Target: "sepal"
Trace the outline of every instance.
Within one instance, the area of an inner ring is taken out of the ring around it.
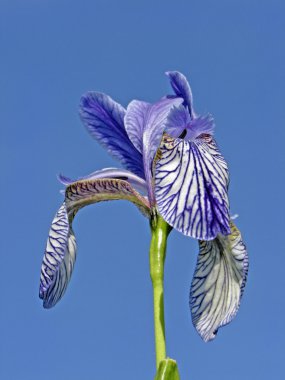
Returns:
[[[66,289],[71,277],[76,257],[76,243],[74,234],[72,228],[72,223],[75,216],[79,210],[87,205],[102,201],[115,200],[128,200],[135,204],[144,215],[149,217],[150,211],[148,200],[137,192],[127,181],[116,179],[90,179],[75,182],[67,186],[65,193],[65,201],[56,214],[50,229],[41,269],[40,290],[39,298],[43,299],[43,304],[45,308],[51,308],[61,299]]]
[[[48,236],[47,244],[41,268],[40,287],[39,297],[43,300],[43,304],[44,308],[51,308],[61,299],[66,289],[71,277],[76,259],[76,240],[71,225],[71,221],[69,220],[65,202],[64,202],[54,217]]]
[[[232,221],[231,224],[231,234],[227,236],[218,235],[217,238],[211,241],[199,241],[200,250],[190,292],[190,305],[193,324],[204,341],[209,341],[215,338],[219,328],[229,323],[235,316],[238,310],[245,286],[248,270],[248,255],[240,233]]]
[[[174,139],[165,135],[161,144],[159,158],[156,163],[155,172],[155,194],[158,210],[162,217],[172,226],[179,231],[188,236],[198,239],[205,240],[209,240],[213,239],[220,233],[225,235],[230,233],[230,219],[229,212],[228,189],[229,177],[227,165],[224,159],[219,151],[213,138],[207,135],[195,140],[195,142],[178,139]]]

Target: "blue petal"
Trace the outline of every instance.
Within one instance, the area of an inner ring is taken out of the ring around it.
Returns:
[[[196,116],[191,120],[188,110],[182,105],[180,107],[176,107],[172,109],[169,113],[165,127],[165,131],[172,137],[178,137],[183,136],[184,140],[194,141],[198,137],[203,134],[208,134],[213,135],[214,128],[215,126],[213,117],[209,114],[204,116]]]
[[[162,217],[172,226],[184,234],[191,237],[204,240],[210,240],[215,238],[219,232],[225,235],[230,233],[229,220],[230,222],[228,196],[227,192],[228,184],[228,172],[227,165],[224,159],[221,155],[213,139],[209,136],[190,142],[179,139],[173,139],[165,136],[160,148],[160,159],[156,162],[155,183],[155,195],[158,209]]]
[[[246,281],[248,269],[248,256],[240,232],[231,221],[231,234],[227,236],[218,235],[216,239],[207,242],[203,241],[199,241],[200,251],[190,293],[190,304],[193,324],[204,341],[209,341],[215,338],[219,327],[226,325],[234,318],[238,310]]]
[[[143,136],[145,124],[145,118],[151,108],[151,104],[142,101],[134,100],[128,105],[124,121],[125,121],[125,127],[128,135],[133,144],[139,152],[143,154]]]
[[[80,115],[83,122],[89,132],[102,146],[106,148],[111,155],[121,161],[122,165],[132,172],[144,179],[144,175],[142,157],[141,153],[137,150],[131,142],[124,128],[124,122],[125,110],[121,105],[117,103],[108,96],[102,93],[94,92],[89,92],[81,98],[80,107]]]
[[[45,308],[51,308],[61,299],[66,289],[71,277],[76,257],[76,243],[74,234],[72,230],[72,221],[78,211],[84,206],[102,201],[115,200],[128,200],[135,204],[144,215],[149,217],[150,210],[148,200],[137,192],[127,181],[119,179],[90,179],[76,182],[71,184],[66,188],[65,197],[65,201],[57,213],[52,223],[49,235],[41,269],[40,297],[44,302],[43,304]]]
[[[187,132],[184,139],[189,141],[193,141],[197,138],[203,134],[213,135],[214,128],[215,126],[213,117],[209,114],[208,115],[202,116],[197,116],[192,120],[190,122],[187,126],[186,130]]]
[[[184,105],[188,107],[189,112],[191,118],[195,116],[195,114],[193,110],[193,98],[191,89],[189,84],[185,76],[181,73],[177,71],[168,71],[170,72],[166,72],[166,74],[170,79],[170,83],[176,95],[184,99]]]
[[[170,112],[169,113],[166,123],[165,130],[171,137],[175,137],[176,138],[182,135],[185,130],[187,130],[188,126],[191,121],[190,117],[189,112],[182,104],[181,106],[172,108]]]
[[[107,179],[107,178],[124,180],[128,182],[137,190],[143,194],[147,194],[147,186],[145,180],[130,172],[124,169],[110,168],[104,168],[106,169],[99,170],[91,173],[91,174],[75,179],[71,179],[61,174],[58,177],[59,181],[66,186],[67,186],[77,181],[88,179]]]
[[[172,107],[180,105],[183,99],[177,98],[172,99],[164,98],[159,101],[158,103],[150,104],[136,100],[131,102],[128,106],[125,121],[126,129],[129,134],[129,137],[138,148],[143,151],[144,170],[148,189],[150,204],[153,206],[155,202],[153,191],[152,166],[153,160],[160,144],[165,127],[165,123],[169,112]],[[143,143],[142,145],[138,143],[138,139],[136,137],[136,131],[138,135],[140,135],[139,139],[142,139]]]

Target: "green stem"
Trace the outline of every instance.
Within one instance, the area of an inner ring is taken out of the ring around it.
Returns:
[[[171,227],[158,215],[156,219],[151,225],[152,235],[150,247],[150,272],[153,288],[154,312],[155,347],[156,349],[156,366],[158,369],[160,361],[166,358],[165,332],[164,313],[164,291],[163,287],[164,273],[164,264],[166,252],[167,237],[171,230]]]

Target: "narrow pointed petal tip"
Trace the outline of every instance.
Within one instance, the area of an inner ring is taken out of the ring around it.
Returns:
[[[189,84],[186,78],[183,74],[178,71],[167,71],[165,74],[169,77],[170,81],[170,83],[176,95],[184,99],[184,105],[187,106],[190,114],[191,118],[195,116],[195,114],[193,108],[193,97],[191,89]]]
[[[79,109],[81,119],[87,130],[112,156],[120,161],[124,167],[144,179],[144,174],[141,154],[135,147],[130,140],[126,132],[124,125],[124,119],[126,111],[122,106],[106,94],[97,92],[89,92],[81,98]]]
[[[64,185],[67,186],[73,182],[74,182],[73,180],[60,173],[57,176],[58,181]]]
[[[193,324],[201,337],[206,342],[210,341],[215,338],[219,328],[231,322],[237,313],[243,293],[247,277],[248,269],[248,255],[240,233],[231,221],[231,234],[227,236],[220,235],[213,241],[199,241],[200,250],[190,292],[190,305]]]
[[[192,142],[179,139],[174,139],[165,135],[160,147],[160,159],[157,161],[155,171],[155,195],[159,212],[166,222],[185,235],[198,239],[205,240],[213,240],[219,233],[226,235],[230,233],[230,220],[228,194],[227,190],[228,186],[229,178],[227,165],[211,136],[207,136]]]

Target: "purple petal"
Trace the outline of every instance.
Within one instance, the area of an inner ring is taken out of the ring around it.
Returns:
[[[84,206],[102,201],[115,200],[128,200],[135,204],[145,216],[149,216],[150,209],[148,201],[135,190],[127,181],[116,179],[96,179],[90,180],[80,181],[73,183],[66,188],[65,197],[65,201],[57,213],[52,223],[49,235],[41,269],[40,297],[44,302],[43,304],[45,308],[51,308],[59,301],[64,294],[71,277],[76,257],[76,243],[74,234],[72,230],[72,221],[77,212]]]
[[[81,98],[80,107],[80,115],[83,122],[89,132],[102,146],[106,148],[111,155],[121,161],[122,165],[132,172],[143,178],[144,178],[142,155],[134,146],[130,140],[124,128],[124,123],[125,109],[105,94],[96,92],[89,92]]]
[[[182,133],[186,130],[188,126],[191,121],[188,109],[186,109],[182,104],[181,106],[172,108],[168,116],[165,127],[165,131],[172,137],[176,138],[182,135]]]
[[[156,162],[155,185],[155,195],[158,209],[162,217],[172,226],[184,234],[191,237],[204,240],[210,240],[215,238],[219,232],[225,235],[230,233],[229,220],[230,222],[228,196],[227,192],[228,184],[228,170],[227,165],[224,159],[221,155],[214,141],[210,136],[195,140],[195,142],[189,142],[179,139],[173,139],[165,136],[160,148],[160,159]]]
[[[218,235],[217,238],[211,241],[199,241],[200,250],[190,292],[190,304],[193,324],[204,341],[209,341],[215,338],[219,327],[226,325],[234,318],[238,310],[246,281],[248,269],[248,256],[240,232],[231,221],[231,234],[227,236]]]
[[[212,135],[214,130],[214,120],[211,115],[199,116],[195,116],[195,118],[191,120],[188,110],[182,104],[181,106],[173,108],[169,113],[165,127],[165,131],[172,137],[176,138],[182,136],[184,140],[194,141],[198,137],[203,134],[208,134]]]
[[[143,130],[143,158],[145,175],[148,188],[148,192],[151,205],[155,203],[153,191],[152,168],[152,163],[160,143],[165,127],[165,123],[169,112],[172,107],[180,105],[183,99],[177,98],[172,99],[164,98],[156,103],[151,105],[144,102],[136,101],[132,101],[128,106],[125,120],[126,126],[126,130],[131,133],[130,138],[134,140],[135,130],[139,133]]]
[[[202,116],[198,116],[191,120],[186,129],[187,131],[186,135],[184,139],[189,141],[193,141],[201,135],[204,134],[213,135],[214,127],[215,127],[214,120],[212,116],[208,114],[209,115]]]
[[[177,71],[168,71],[170,72],[166,72],[166,74],[170,79],[170,83],[176,95],[184,99],[184,105],[188,107],[189,112],[191,118],[195,116],[195,114],[193,110],[193,98],[191,89],[189,84],[185,76],[181,73]]]
[[[143,194],[147,194],[147,186],[145,180],[130,172],[124,169],[110,168],[104,168],[106,169],[99,170],[91,173],[91,174],[75,179],[71,179],[61,174],[58,177],[61,183],[66,186],[71,184],[77,181],[88,179],[119,179],[124,180],[128,182],[137,190]]]
[[[151,104],[142,101],[134,100],[128,106],[124,121],[125,121],[125,125],[126,131],[129,137],[133,144],[137,149],[141,153],[143,153],[143,142],[144,124],[144,120],[148,112],[151,107]]]

